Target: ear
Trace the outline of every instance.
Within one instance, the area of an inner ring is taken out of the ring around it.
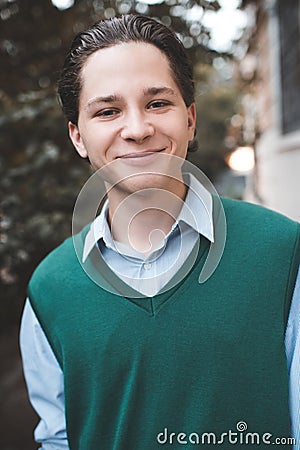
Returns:
[[[76,150],[82,158],[87,158],[88,154],[86,150],[79,130],[77,126],[71,122],[68,122],[68,124],[69,136]]]
[[[188,123],[189,139],[191,142],[194,138],[194,136],[196,124],[196,107],[195,103],[193,103],[187,108],[188,116]]]

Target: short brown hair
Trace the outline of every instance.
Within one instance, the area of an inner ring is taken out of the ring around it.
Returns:
[[[77,126],[79,111],[79,99],[82,86],[81,73],[84,64],[89,56],[93,53],[101,49],[128,42],[143,42],[152,44],[161,50],[167,56],[174,79],[180,90],[185,103],[188,108],[194,101],[195,96],[194,91],[193,72],[192,65],[181,42],[173,31],[164,25],[149,17],[140,15],[133,15],[131,14],[120,17],[96,22],[91,28],[76,35],[66,58],[58,85],[58,92],[63,110],[68,120]]]

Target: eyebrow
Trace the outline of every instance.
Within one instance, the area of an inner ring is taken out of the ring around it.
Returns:
[[[99,96],[88,101],[87,106],[86,104],[86,109],[88,109],[95,104],[102,103],[112,103],[117,102],[121,100],[121,96],[120,96],[116,94],[110,94],[112,95],[103,96]]]
[[[144,94],[145,96],[150,95],[166,94],[173,95],[177,95],[174,90],[168,87],[163,86],[161,87],[151,87],[144,89]]]
[[[88,110],[91,106],[96,105],[100,103],[112,103],[119,102],[123,99],[120,95],[116,94],[110,94],[112,95],[103,96],[99,96],[94,98],[89,101],[88,102],[85,109]],[[163,86],[160,86],[156,87],[152,87],[146,88],[143,90],[144,96],[152,96],[162,94],[166,94],[170,95],[177,96],[176,92],[172,89],[168,87]]]

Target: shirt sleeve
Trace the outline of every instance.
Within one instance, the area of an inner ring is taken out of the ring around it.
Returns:
[[[300,450],[300,267],[298,273],[298,274],[292,300],[288,322],[286,331],[285,342],[288,368],[289,372],[290,403],[290,407],[292,426],[292,435],[295,439],[296,443],[293,447],[294,450]]]
[[[25,304],[21,323],[20,336],[20,346],[23,364],[24,375],[27,386],[30,401],[40,418],[40,421],[34,432],[35,441],[42,444],[40,450],[69,450],[66,429],[64,398],[64,387],[63,374],[54,354],[28,299]]]

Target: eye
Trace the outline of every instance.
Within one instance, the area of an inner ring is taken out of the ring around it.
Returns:
[[[110,118],[119,114],[119,110],[114,108],[108,108],[101,110],[96,113],[95,115],[96,117],[105,118]]]
[[[162,108],[170,105],[170,102],[165,100],[156,100],[149,103],[148,107],[149,109],[153,109]]]

